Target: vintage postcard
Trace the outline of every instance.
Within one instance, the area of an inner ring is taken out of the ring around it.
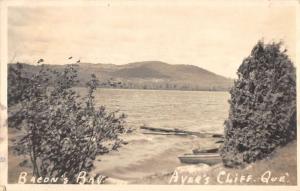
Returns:
[[[231,1],[182,0],[142,1],[121,0],[77,1],[27,1],[1,0],[1,84],[0,190],[184,190],[240,190],[299,190],[299,163],[297,137],[297,66],[299,50],[299,1],[270,0],[262,1],[239,0]]]

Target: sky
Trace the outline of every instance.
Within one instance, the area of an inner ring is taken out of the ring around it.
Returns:
[[[296,57],[296,7],[287,5],[281,6],[265,3],[246,6],[242,4],[235,5],[192,3],[161,3],[157,1],[149,3],[103,3],[91,6],[11,6],[8,10],[8,61],[13,62],[25,62],[33,64],[42,57],[47,64],[67,64],[71,62],[67,57],[72,56],[75,60],[79,59],[83,62],[116,64],[120,65],[138,61],[158,60],[173,64],[184,64],[195,65],[226,77],[235,78],[237,69],[244,58],[248,56],[253,46],[262,38],[266,42],[283,40],[293,62]]]

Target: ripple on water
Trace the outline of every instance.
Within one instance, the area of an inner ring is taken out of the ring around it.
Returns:
[[[128,179],[134,179],[160,172],[172,170],[179,165],[178,155],[185,153],[190,153],[192,149],[210,147],[214,145],[215,139],[203,139],[191,136],[174,136],[170,135],[166,136],[143,134],[139,127],[144,124],[148,126],[164,128],[176,128],[186,130],[201,132],[209,132],[222,133],[224,120],[228,117],[228,112],[229,106],[227,100],[230,98],[228,92],[205,92],[195,91],[191,92],[179,91],[153,91],[131,90],[102,89],[96,91],[96,97],[95,101],[97,105],[105,105],[108,110],[119,110],[128,116],[126,120],[129,127],[137,130],[128,136],[121,136],[129,143],[118,150],[102,156],[98,156],[94,163],[95,167],[93,172],[117,178]],[[78,91],[82,93],[84,89],[78,87]]]

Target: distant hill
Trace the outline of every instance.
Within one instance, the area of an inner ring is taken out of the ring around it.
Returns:
[[[86,82],[90,79],[91,74],[95,74],[101,82],[101,87],[125,88],[128,89],[155,89],[178,90],[195,90],[218,91],[228,90],[233,85],[233,80],[216,74],[209,71],[193,65],[173,65],[158,61],[146,61],[142,62],[136,62],[123,65],[104,64],[98,63],[99,64],[83,63],[74,65],[78,72],[79,83],[78,86],[85,86]],[[38,71],[40,66],[25,64],[23,64],[26,72],[31,75]],[[49,69],[54,69],[61,72],[65,66],[63,65],[46,65]],[[15,64],[9,64],[9,67],[15,67]]]

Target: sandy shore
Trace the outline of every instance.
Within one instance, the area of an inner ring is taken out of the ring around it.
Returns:
[[[193,170],[189,169],[188,172],[182,172],[183,166],[178,168],[179,172],[176,174],[172,172],[161,174],[157,174],[132,182],[134,184],[198,184],[203,185],[207,184],[212,185],[223,185],[227,184],[232,185],[297,185],[297,142],[293,141],[287,145],[274,151],[271,156],[267,158],[248,165],[241,169],[233,169],[224,167],[223,164],[219,164],[209,167],[205,165],[187,165],[186,167],[191,166]]]
[[[118,182],[133,184],[201,184],[199,185],[208,184],[216,185],[214,184],[243,184],[282,185],[295,185],[297,182],[297,144],[295,140],[287,145],[274,151],[271,156],[263,160],[248,165],[242,169],[235,169],[225,168],[221,163],[213,166],[203,165],[185,165],[178,163],[173,170],[171,167],[169,171],[162,171],[140,178],[128,180],[125,180],[119,177],[109,176],[113,181],[106,182],[112,184],[118,184]],[[21,168],[19,163],[25,160],[27,157],[17,155],[10,150],[9,149],[8,172],[8,181],[11,183],[17,183],[18,177],[21,171],[31,172],[31,165],[29,159]],[[9,146],[13,145],[13,140],[18,138],[22,133],[17,130],[11,129],[10,130]],[[173,174],[176,170],[177,174]]]

